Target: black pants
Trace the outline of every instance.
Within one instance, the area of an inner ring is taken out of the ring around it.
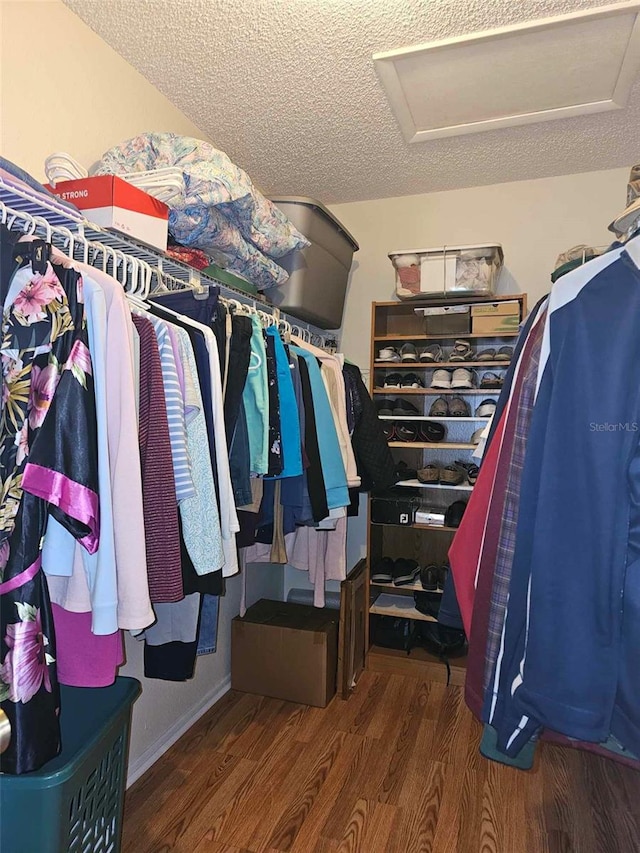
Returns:
[[[228,373],[224,405],[225,427],[228,445],[230,446],[236,424],[240,405],[249,367],[251,349],[250,342],[252,331],[252,325],[249,316],[232,315],[232,333],[230,345]]]

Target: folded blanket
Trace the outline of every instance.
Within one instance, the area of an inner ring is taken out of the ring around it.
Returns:
[[[185,181],[184,197],[171,201],[171,208],[178,210],[218,207],[226,219],[240,231],[242,237],[271,258],[279,258],[291,252],[308,246],[309,242],[277,207],[256,189],[248,175],[225,154],[204,141],[171,133],[143,133],[116,146],[104,154],[95,174],[117,174],[174,166],[182,170]]]

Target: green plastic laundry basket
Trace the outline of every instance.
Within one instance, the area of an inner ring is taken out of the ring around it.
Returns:
[[[62,753],[38,771],[17,776],[0,774],[0,852],[5,853],[117,853],[120,849],[128,748],[132,706],[141,690],[140,683],[133,678],[119,677],[112,686],[104,688],[81,688],[61,687],[61,713]]]

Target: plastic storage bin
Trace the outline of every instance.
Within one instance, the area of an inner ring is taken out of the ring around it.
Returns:
[[[138,680],[120,676],[112,686],[105,688],[81,688],[61,687],[61,711],[62,753],[38,771],[18,776],[0,775],[0,850],[4,853],[118,853],[121,845],[122,821],[129,737],[132,706],[141,689]]]
[[[358,243],[324,205],[310,198],[283,197],[271,199],[310,241],[312,245],[300,251],[291,253],[277,262],[289,272],[289,280],[282,285],[267,290],[265,294],[272,303],[292,315],[325,329],[338,329],[341,325],[349,274],[354,252],[359,250]]]
[[[423,298],[429,295],[458,295],[473,294],[494,295],[499,274],[503,264],[503,252],[500,244],[450,246],[437,248],[399,251],[390,253],[389,257],[395,269],[396,277],[396,295],[401,299]]]

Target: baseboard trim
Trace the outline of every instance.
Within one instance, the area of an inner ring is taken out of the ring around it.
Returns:
[[[196,723],[198,719],[226,694],[231,689],[231,678],[229,674],[209,693],[202,697],[201,701],[187,715],[176,721],[174,725],[163,734],[161,739],[152,744],[133,762],[129,764],[127,776],[127,788],[140,778],[184,733]]]

